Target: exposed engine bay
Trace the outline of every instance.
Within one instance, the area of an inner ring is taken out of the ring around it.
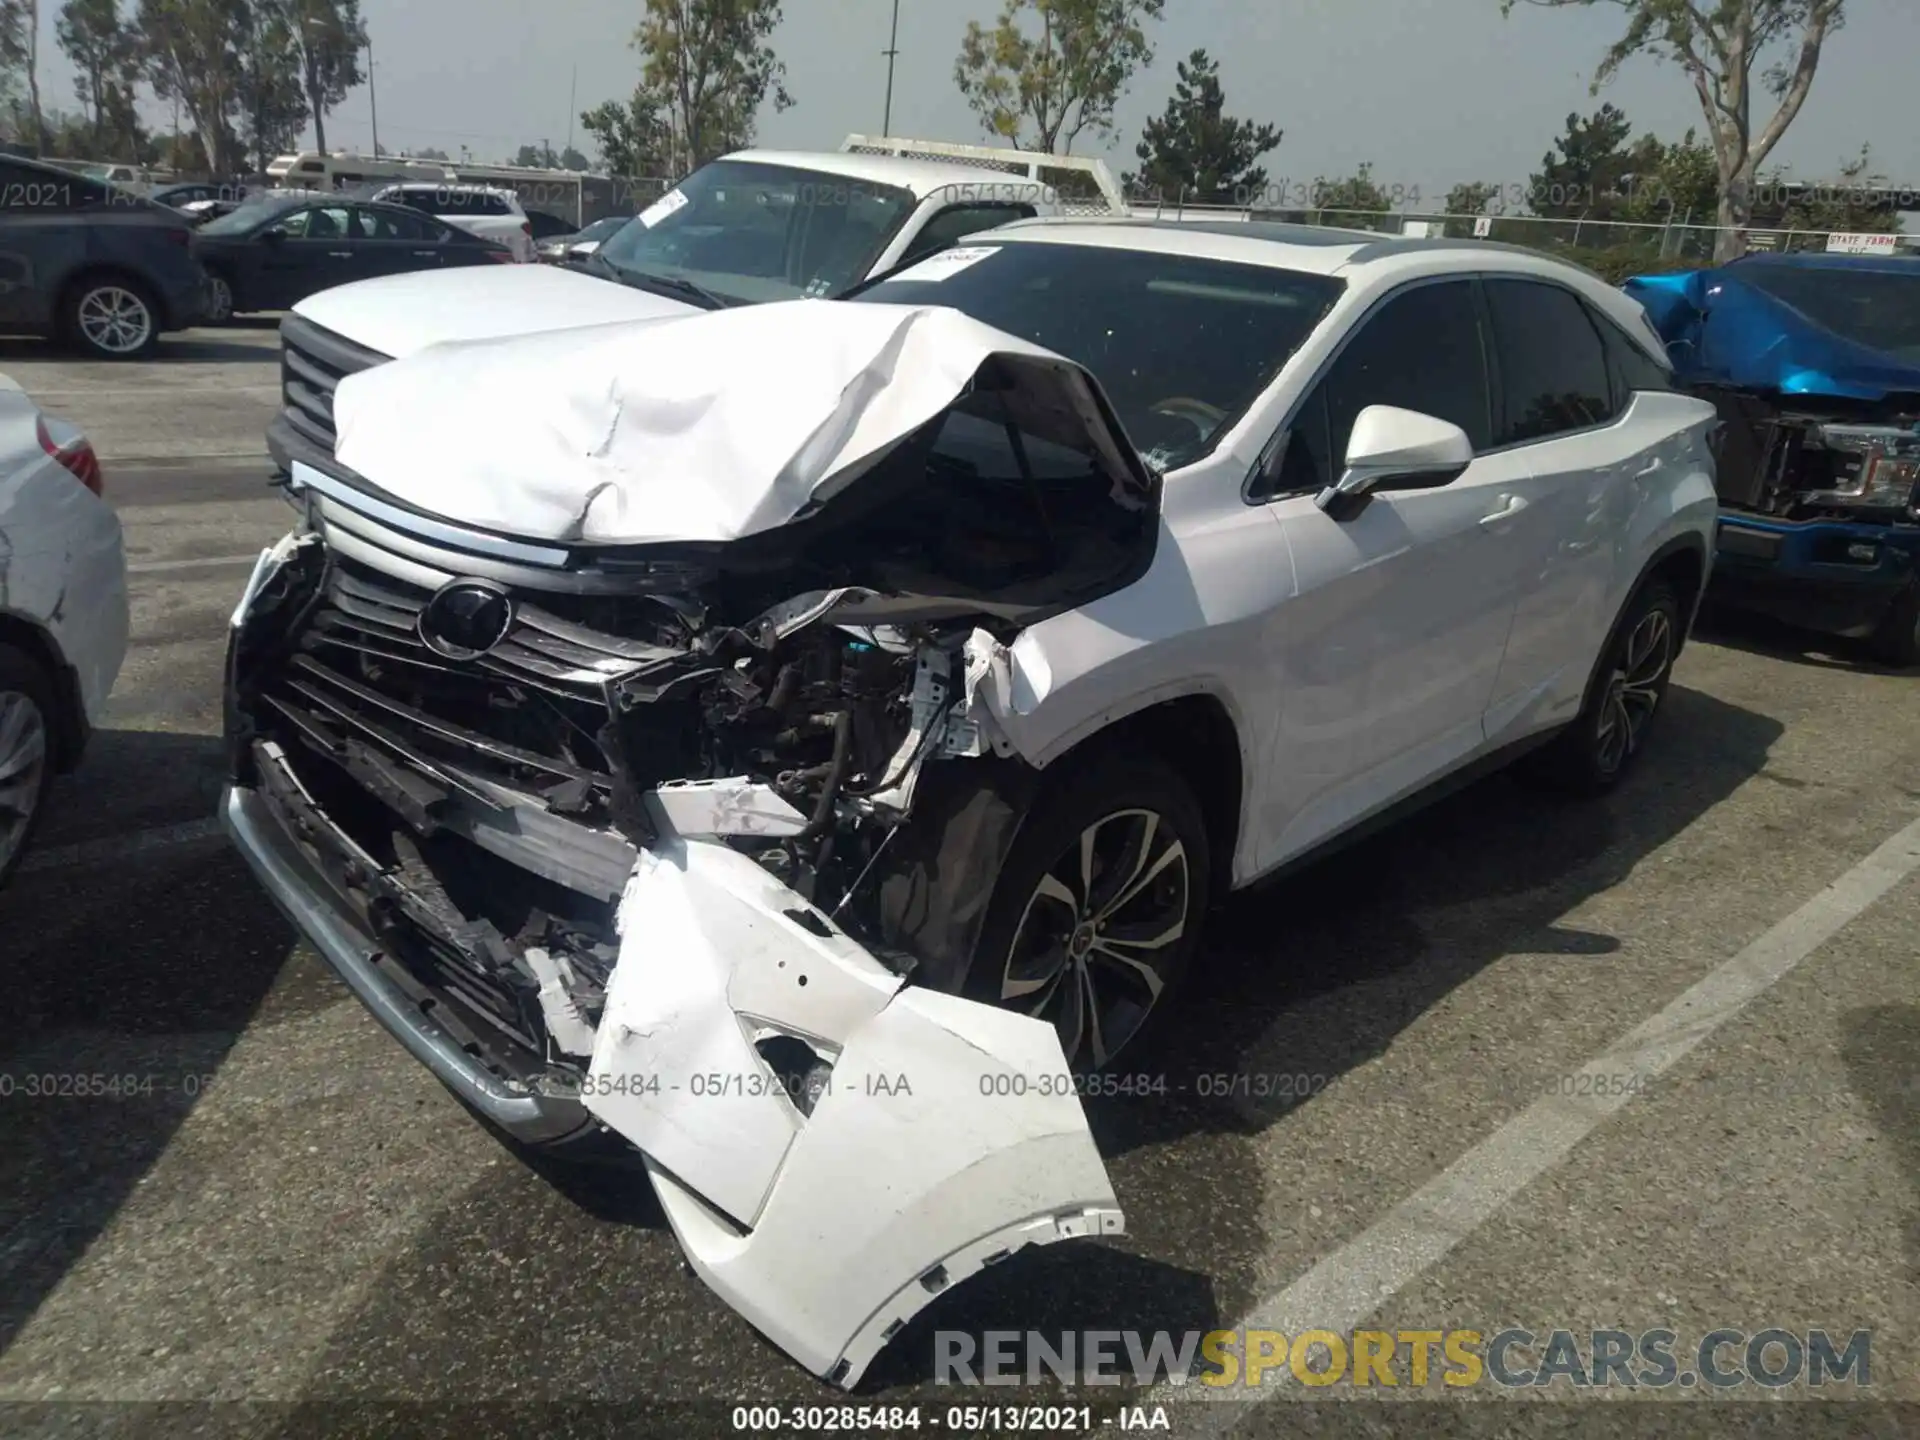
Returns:
[[[1725,427],[1720,442],[1718,477],[1722,500],[1729,506],[1789,520],[1836,519],[1898,523],[1920,519],[1920,396],[1894,396],[1879,402],[1813,401],[1807,396],[1774,401],[1743,391],[1703,389],[1700,393],[1719,407]]]

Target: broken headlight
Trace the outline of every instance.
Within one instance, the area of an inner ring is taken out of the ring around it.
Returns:
[[[1824,486],[1804,493],[1807,503],[1865,509],[1903,509],[1920,516],[1920,431],[1881,426],[1823,425],[1808,436],[1807,448],[1826,451],[1831,461]]]

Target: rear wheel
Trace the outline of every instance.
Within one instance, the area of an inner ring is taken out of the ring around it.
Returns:
[[[1527,772],[1551,785],[1577,793],[1599,794],[1617,784],[1641,749],[1667,692],[1682,633],[1680,604],[1672,587],[1660,579],[1642,585],[1616,630],[1580,715],[1551,743],[1528,758]]]
[[[1204,818],[1189,786],[1173,771],[1151,757],[1125,763],[1109,758],[1065,774],[1038,797],[995,883],[993,896],[965,989],[969,996],[1046,1020],[1056,1026],[1069,1067],[1081,1074],[1110,1068],[1123,1053],[1137,1053],[1142,1039],[1165,1011],[1191,966],[1208,900],[1211,858]]]
[[[104,359],[121,360],[147,358],[157,350],[160,330],[159,309],[143,285],[119,275],[85,277],[68,291],[61,327],[68,342],[87,355]]]
[[[1876,660],[1893,668],[1908,668],[1920,664],[1920,580],[1916,580],[1898,595],[1869,641],[1869,649]]]
[[[52,686],[43,669],[31,657],[10,646],[0,645],[0,885],[8,878],[21,861],[43,809],[53,776],[53,744],[55,712]]]

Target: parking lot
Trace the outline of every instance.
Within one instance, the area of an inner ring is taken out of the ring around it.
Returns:
[[[1871,1380],[1838,1405],[1803,1385],[1648,1390],[1427,1388],[1420,1423],[1434,1433],[1504,1433],[1522,1403],[1601,1433],[1610,1403],[1638,1403],[1637,1427],[1679,1437],[1770,1420],[1770,1433],[1914,1433],[1891,1401],[1920,1402],[1920,799],[1920,675],[1888,673],[1775,628],[1716,621],[1683,656],[1651,751],[1617,795],[1587,806],[1548,800],[1501,776],[1221,912],[1201,976],[1152,1062],[1152,1093],[1088,1101],[1129,1226],[1124,1240],[1035,1251],[945,1296],[881,1354],[857,1403],[923,1406],[929,1429],[983,1393],[935,1383],[935,1331],[1500,1330],[1674,1330],[1681,1355],[1712,1330],[1871,1332]],[[274,912],[215,831],[224,628],[254,553],[288,527],[259,438],[278,392],[272,327],[170,336],[151,365],[77,363],[29,342],[0,342],[0,370],[94,434],[126,532],[136,638],[84,770],[62,782],[36,852],[0,902],[6,995],[0,1073],[137,1077],[116,1096],[0,1096],[0,1396],[25,1428],[294,1435],[362,1413],[368,1433],[391,1433],[406,1413],[302,1408],[360,1402],[460,1402],[467,1433],[728,1433],[737,1407],[836,1401],[688,1274],[643,1177],[627,1170],[537,1166],[490,1135],[371,1019]],[[1165,1403],[1174,1433],[1352,1433],[1387,1422],[1351,1388],[1280,1385],[1261,1403],[1046,1384],[987,1400],[1091,1404],[1095,1430],[1122,1405]],[[1611,1055],[1652,1078],[1623,1095],[1561,1094]]]

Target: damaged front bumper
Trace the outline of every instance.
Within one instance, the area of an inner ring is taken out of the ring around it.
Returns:
[[[231,838],[274,901],[377,1019],[468,1106],[516,1140],[548,1148],[619,1136],[638,1153],[692,1267],[721,1297],[814,1374],[851,1388],[887,1341],[946,1289],[1028,1245],[1120,1233],[1124,1224],[1052,1025],[913,984],[806,895],[725,838],[801,832],[807,819],[765,786],[731,782],[661,783],[645,792],[645,839],[578,819],[501,779],[515,769],[571,763],[481,735],[482,718],[421,710],[377,677],[398,662],[400,588],[380,589],[366,530],[296,534],[262,558],[232,619],[227,696],[231,772],[222,812]],[[487,693],[548,681],[556,705],[580,670],[542,675],[529,652]],[[324,554],[328,585],[308,598],[291,595],[282,578]],[[250,622],[279,605],[275,625],[311,644],[260,635]],[[537,1004],[501,977],[514,964],[539,981]],[[594,636],[562,625],[543,634],[578,649]],[[363,558],[342,571],[330,541]]]

